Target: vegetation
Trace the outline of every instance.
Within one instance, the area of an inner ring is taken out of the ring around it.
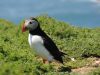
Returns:
[[[35,55],[33,50],[30,49],[27,39],[28,37],[28,32],[24,33],[21,32],[21,27],[23,23],[23,21],[18,25],[14,25],[14,24],[8,21],[1,19],[0,20],[0,75],[43,75],[65,75],[77,75],[78,73],[71,72],[71,69],[76,68],[82,67],[86,65],[87,64],[91,63],[92,60],[89,60],[86,58],[91,57],[100,57],[100,27],[98,28],[92,28],[94,29],[76,27],[72,26],[69,24],[59,21],[47,16],[38,16],[37,19],[39,20],[41,27],[55,42],[60,50],[68,54],[68,55],[63,58],[64,60],[64,66],[60,66],[60,67],[56,69],[55,67],[58,66],[53,63],[49,64],[43,64],[43,63],[40,59],[40,58]],[[99,75],[100,73],[100,68],[98,68],[94,71],[89,73],[89,75]],[[71,61],[68,57],[75,58],[75,61]]]

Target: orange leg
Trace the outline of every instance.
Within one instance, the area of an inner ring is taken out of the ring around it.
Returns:
[[[43,63],[46,64],[49,62],[45,59],[43,59]]]

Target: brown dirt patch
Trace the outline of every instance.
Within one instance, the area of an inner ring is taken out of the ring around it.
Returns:
[[[88,64],[85,66],[80,68],[72,69],[72,72],[75,72],[80,74],[81,75],[86,75],[93,70],[94,70],[98,67],[100,67],[100,58],[92,58],[93,60],[93,62],[89,64]]]

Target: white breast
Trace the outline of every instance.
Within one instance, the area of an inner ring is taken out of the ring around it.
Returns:
[[[35,53],[40,56],[44,59],[48,60],[49,61],[53,61],[53,57],[48,51],[48,49],[47,51],[43,44],[43,38],[42,40],[41,36],[35,35],[31,36],[33,35],[29,34],[28,40],[31,48],[33,49],[34,48]]]

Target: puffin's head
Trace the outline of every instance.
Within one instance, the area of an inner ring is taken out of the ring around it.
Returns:
[[[25,32],[27,30],[35,30],[38,26],[39,28],[39,23],[37,19],[33,17],[32,17],[29,19],[25,20],[23,25],[22,28],[22,32]]]

